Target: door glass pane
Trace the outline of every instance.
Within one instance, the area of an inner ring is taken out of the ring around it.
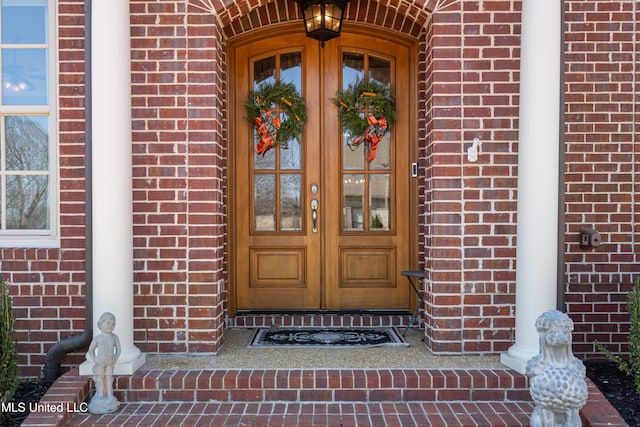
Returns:
[[[11,116],[6,118],[6,166],[7,170],[18,171],[43,171],[49,169],[49,144],[48,117],[39,117]]]
[[[280,78],[281,83],[293,83],[297,90],[301,92],[302,64],[301,52],[291,52],[293,53],[282,54],[280,58],[281,65]]]
[[[391,63],[387,60],[370,56],[369,61],[368,79],[384,85],[390,86],[391,78]],[[376,152],[376,157],[369,165],[371,169],[384,170],[388,170],[390,167],[391,158],[390,153],[390,147],[392,143],[391,138],[391,133],[387,132],[382,141],[379,142]]]
[[[290,140],[286,149],[278,150],[280,151],[281,169],[290,169],[299,170],[301,167],[301,148],[300,141],[297,139],[293,140]]]
[[[48,176],[38,175],[14,175],[7,177],[7,229],[47,229],[49,226],[49,181]]]
[[[362,80],[364,77],[364,55],[357,53],[343,53],[342,78],[342,88],[347,89],[348,85],[352,83],[357,80]]]
[[[364,200],[365,176],[361,174],[345,174],[343,177],[343,230],[349,231],[358,230],[364,230]]]
[[[253,191],[254,195],[254,222],[255,230],[268,231],[300,231],[302,227],[302,186],[303,178],[302,171],[303,147],[300,135],[287,141],[275,149],[270,149],[263,155],[254,153],[253,159],[254,183]],[[254,78],[253,85],[254,91],[262,84],[289,83],[293,84],[298,92],[302,93],[302,52],[288,52],[275,55],[255,61],[253,65]],[[271,112],[280,115],[282,122],[289,119],[282,110],[280,103],[276,100],[271,106]],[[260,139],[257,130],[253,129],[253,141]],[[266,171],[273,171],[273,173],[263,173]],[[289,173],[294,170],[298,173]]]
[[[387,132],[377,145],[374,159],[369,162],[370,152],[374,143],[370,141],[363,142],[358,147],[349,146],[354,140],[354,136],[343,135],[342,164],[343,172],[359,170],[360,174],[343,174],[343,217],[344,223],[343,230],[384,231],[390,231],[393,227],[391,212],[392,190],[391,184],[393,173],[393,142],[391,138],[391,132]],[[345,90],[349,84],[356,80],[361,80],[391,86],[392,78],[392,65],[389,60],[366,54],[354,53],[343,53],[342,76],[342,86]],[[369,113],[372,106],[364,106],[360,111],[363,116]],[[362,197],[366,192],[367,202],[363,205]]]
[[[299,93],[302,93],[302,59],[301,52],[293,52],[280,55],[280,83],[293,83]],[[287,141],[286,149],[280,150],[281,162],[281,168],[286,169],[300,169],[301,165],[301,152],[300,137]],[[282,121],[287,120],[287,116],[283,114]]]
[[[271,56],[254,62],[254,90],[257,89],[258,85],[263,82],[272,84],[275,83],[276,75],[276,56]]]
[[[281,230],[294,231],[298,231],[302,229],[302,195],[301,174],[281,174],[280,197],[281,225]]]
[[[276,206],[276,183],[274,174],[256,174],[254,177],[254,224],[255,230],[261,231],[270,230],[275,230]]]
[[[276,56],[271,56],[269,57],[255,61],[253,65],[254,73],[253,90],[257,90],[259,85],[263,83],[271,84],[275,83],[276,75]],[[262,154],[257,154],[254,149],[254,169],[275,169],[276,159],[275,150],[269,150]],[[253,125],[253,137],[252,141],[254,148],[256,143],[259,139],[258,131]]]
[[[365,151],[361,147],[353,149],[349,144],[350,140],[345,132],[343,135],[343,158],[343,168],[349,170],[360,170],[364,169]]]
[[[366,157],[366,151],[363,144],[354,145],[355,136],[348,133],[350,132],[343,131],[343,159],[342,157],[343,169],[352,170],[363,170]],[[364,113],[360,113],[360,115],[364,120]]]
[[[369,58],[369,76],[368,74],[369,81],[374,81],[384,85],[390,85],[391,79],[391,66],[389,61],[371,56]]]
[[[391,219],[390,179],[390,175],[385,174],[370,175],[369,198],[370,226],[370,230],[384,230],[388,232]]]
[[[256,153],[254,148],[254,169],[259,170],[271,170],[275,169],[276,161],[276,150],[272,149],[267,151],[263,154]],[[254,137],[253,141],[257,141],[259,137],[257,132],[254,126]]]
[[[374,160],[369,163],[369,168],[375,170],[389,170],[391,165],[391,133],[387,132],[384,136],[379,142],[376,151],[376,155]]]

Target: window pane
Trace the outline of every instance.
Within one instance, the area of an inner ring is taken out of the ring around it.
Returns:
[[[6,117],[6,166],[7,170],[16,171],[44,171],[49,169],[49,142],[48,121],[48,117],[23,117],[19,116],[13,117]]]
[[[364,169],[364,165],[365,151],[362,146],[358,147],[355,147],[350,144],[353,138],[348,135],[345,131],[343,134],[343,158],[342,156],[343,169],[354,170],[360,170]]]
[[[364,186],[365,180],[363,174],[344,174],[343,179],[343,231],[364,230],[363,212],[364,204]]]
[[[383,138],[383,139],[379,141],[376,151],[376,155],[374,160],[369,163],[369,168],[377,170],[389,170],[391,162],[390,156],[391,140],[391,132],[387,132]]]
[[[364,77],[364,55],[356,53],[344,53],[343,57],[342,74],[342,88],[345,89],[352,83],[357,80],[362,80]]]
[[[47,176],[36,176],[14,175],[7,177],[7,229],[45,229],[49,228],[49,181]]]
[[[329,3],[325,5],[325,12],[326,28],[330,29],[331,31],[338,32],[340,25],[340,20],[342,12],[336,5]]]
[[[295,53],[282,54],[280,59],[281,63],[280,80],[283,83],[293,83],[297,90],[301,93],[302,61],[301,52],[293,52]]]
[[[47,68],[48,54],[47,49],[2,49],[2,103],[6,105],[48,105],[48,85]]]
[[[302,56],[299,51],[280,55],[280,72],[279,79],[281,83],[292,83],[298,92],[302,94]],[[281,160],[281,168],[288,169],[300,169],[301,157],[300,142],[299,138],[288,140],[286,144],[287,149],[280,150]],[[282,120],[284,121],[289,118],[283,113]]]
[[[46,231],[55,229],[55,218],[51,216],[55,211],[56,198],[52,198],[52,185],[58,178],[51,173],[55,162],[55,148],[56,136],[50,128],[51,117],[43,113],[52,102],[50,98],[51,81],[50,54],[50,14],[49,0],[0,0],[0,69],[2,73],[0,103],[3,107],[3,113],[0,119],[0,183],[2,207],[0,206],[1,230],[5,232],[13,230],[40,231],[29,235],[54,236]]]
[[[276,188],[275,175],[271,174],[257,174],[254,178],[254,222],[255,230],[275,230],[276,208]]]
[[[264,82],[273,84],[275,83],[276,73],[276,67],[275,69],[276,60],[275,56],[273,56],[254,62],[254,89],[257,89],[258,85]]]
[[[368,144],[363,142],[362,135],[353,134],[343,129],[343,150],[342,165],[343,169],[358,170],[364,169],[365,159],[368,156],[367,149]],[[361,138],[359,144],[354,144],[357,138]],[[364,120],[364,113],[359,113],[359,114]]]
[[[294,169],[299,170],[301,167],[301,145],[299,139],[293,139],[288,141],[288,145],[286,149],[280,149],[281,169]]]
[[[381,175],[370,175],[370,186],[369,190],[370,194],[369,199],[370,225],[370,230],[389,230],[391,218],[390,176],[386,174]]]
[[[391,67],[389,61],[371,56],[369,59],[369,81],[374,81],[386,85],[390,85],[391,77]]]
[[[19,2],[2,0],[2,44],[42,44],[47,43],[47,4],[46,0],[35,2],[28,6],[19,5]]]
[[[256,153],[255,149],[255,145],[259,138],[257,131],[254,125],[254,135],[253,144],[254,144],[252,149],[254,154],[254,168],[258,170],[258,169],[267,170],[271,170],[275,169],[276,159],[276,150],[271,149],[263,154]]]
[[[301,175],[297,174],[286,174],[281,176],[280,196],[281,212],[281,230],[297,231],[302,229],[302,194]]]

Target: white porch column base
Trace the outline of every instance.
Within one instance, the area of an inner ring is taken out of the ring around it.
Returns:
[[[520,78],[520,99],[518,175],[515,312],[515,343],[501,358],[502,363],[521,373],[525,373],[527,361],[539,353],[539,340],[535,325],[537,319],[545,310],[556,309],[557,301],[558,235],[560,143],[561,35],[562,2],[555,0],[522,0]]]
[[[99,317],[106,312],[113,313],[116,321],[113,333],[118,336],[121,346],[121,354],[114,368],[114,375],[131,375],[145,363],[145,357],[134,344],[133,251],[133,188],[132,163],[131,63],[129,0],[92,0],[91,70],[92,76],[92,188],[93,257],[91,266],[93,274],[93,319],[94,337],[102,333],[97,324]],[[93,361],[87,361],[80,366],[81,375],[92,375]]]
[[[123,375],[132,375],[146,362],[146,358],[145,354],[140,352],[139,348],[135,347],[125,354],[122,354],[114,367],[114,376]],[[79,368],[79,374],[82,376],[92,376],[94,364],[91,360],[87,360],[81,364]]]
[[[506,353],[502,353],[500,359],[501,363],[521,374],[525,374],[527,362],[533,357],[539,353],[530,351],[530,349],[518,349],[516,344],[510,348]]]

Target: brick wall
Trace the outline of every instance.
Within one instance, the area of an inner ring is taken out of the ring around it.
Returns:
[[[520,28],[520,1],[486,1],[481,2],[464,2],[462,21],[463,28],[462,71],[462,139],[464,146],[462,161],[462,219],[463,321],[463,352],[504,352],[511,344],[514,308],[515,255],[517,164],[517,135]],[[472,163],[466,159],[466,149],[476,136],[482,140],[478,162]]]
[[[418,40],[418,77],[419,217],[421,266],[426,269],[425,340],[436,353],[497,353],[510,347],[514,322],[517,135],[520,1],[442,0],[410,3],[363,0],[349,3],[346,19],[409,33]],[[265,25],[300,20],[296,3],[282,0],[266,3],[243,1],[224,6],[213,0],[131,0],[134,186],[135,342],[144,352],[216,352],[221,345],[227,299],[226,229],[227,105],[225,39]],[[586,355],[592,353],[591,339],[597,338],[617,350],[624,350],[628,325],[623,298],[639,272],[640,192],[637,136],[640,132],[638,93],[638,7],[634,1],[566,1],[566,38],[566,270],[567,308],[576,322],[576,353]],[[61,247],[56,249],[1,249],[1,272],[12,285],[22,376],[38,377],[48,348],[58,340],[80,332],[84,326],[84,163],[83,0],[59,1],[60,88],[60,177]],[[584,250],[577,245],[577,232],[584,224],[598,229],[605,243],[598,249]],[[466,149],[475,137],[483,139],[477,164],[466,160]],[[65,364],[78,363],[81,353],[65,359]]]
[[[517,137],[520,2],[514,1],[465,1],[461,2],[443,2],[433,14],[426,41],[428,55],[426,83],[427,103],[427,134],[422,151],[426,170],[421,228],[425,230],[424,255],[429,276],[426,284],[427,302],[425,318],[429,345],[434,352],[490,353],[503,351],[510,346],[514,324],[515,249]],[[475,137],[482,140],[478,162],[472,163],[466,159],[466,149]]]
[[[424,238],[421,248],[428,274],[425,289],[427,300],[424,317],[428,344],[435,352],[499,352],[511,345],[514,312],[517,136],[520,1],[497,1],[439,2],[426,35],[426,138],[421,138],[421,159],[425,167],[425,178],[420,193],[422,204],[420,216]],[[624,302],[626,294],[640,273],[639,251],[639,170],[637,163],[639,122],[638,93],[639,30],[637,2],[630,1],[566,1],[566,63],[565,106],[566,116],[565,213],[566,307],[576,323],[575,352],[584,357],[594,355],[592,341],[597,338],[615,351],[625,351],[629,325]],[[594,227],[602,234],[603,246],[585,251],[578,245],[578,232],[582,226]],[[463,152],[475,136],[483,139],[478,163],[470,164]]]
[[[223,306],[226,293],[225,255],[226,213],[225,205],[226,137],[225,127],[226,101],[224,45],[213,13],[189,6],[183,1],[159,1],[138,0],[131,2],[132,42],[134,198],[134,257],[135,267],[134,312],[135,340],[144,352],[215,352],[219,348],[224,319]]]
[[[625,301],[627,292],[640,275],[640,247],[638,222],[640,215],[638,154],[640,149],[639,91],[639,9],[636,1],[570,1],[565,2],[566,12],[565,116],[566,144],[565,166],[566,274],[567,309],[576,323],[576,353],[586,355],[594,354],[592,341],[596,339],[606,344],[613,352],[626,350],[628,323]],[[602,236],[602,245],[594,249],[582,249],[579,245],[579,231],[581,227],[595,228]]]

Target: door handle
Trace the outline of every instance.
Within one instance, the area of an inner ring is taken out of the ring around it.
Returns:
[[[317,218],[318,200],[316,199],[312,199],[310,203],[311,207],[312,223],[312,231],[313,233],[317,233]]]

